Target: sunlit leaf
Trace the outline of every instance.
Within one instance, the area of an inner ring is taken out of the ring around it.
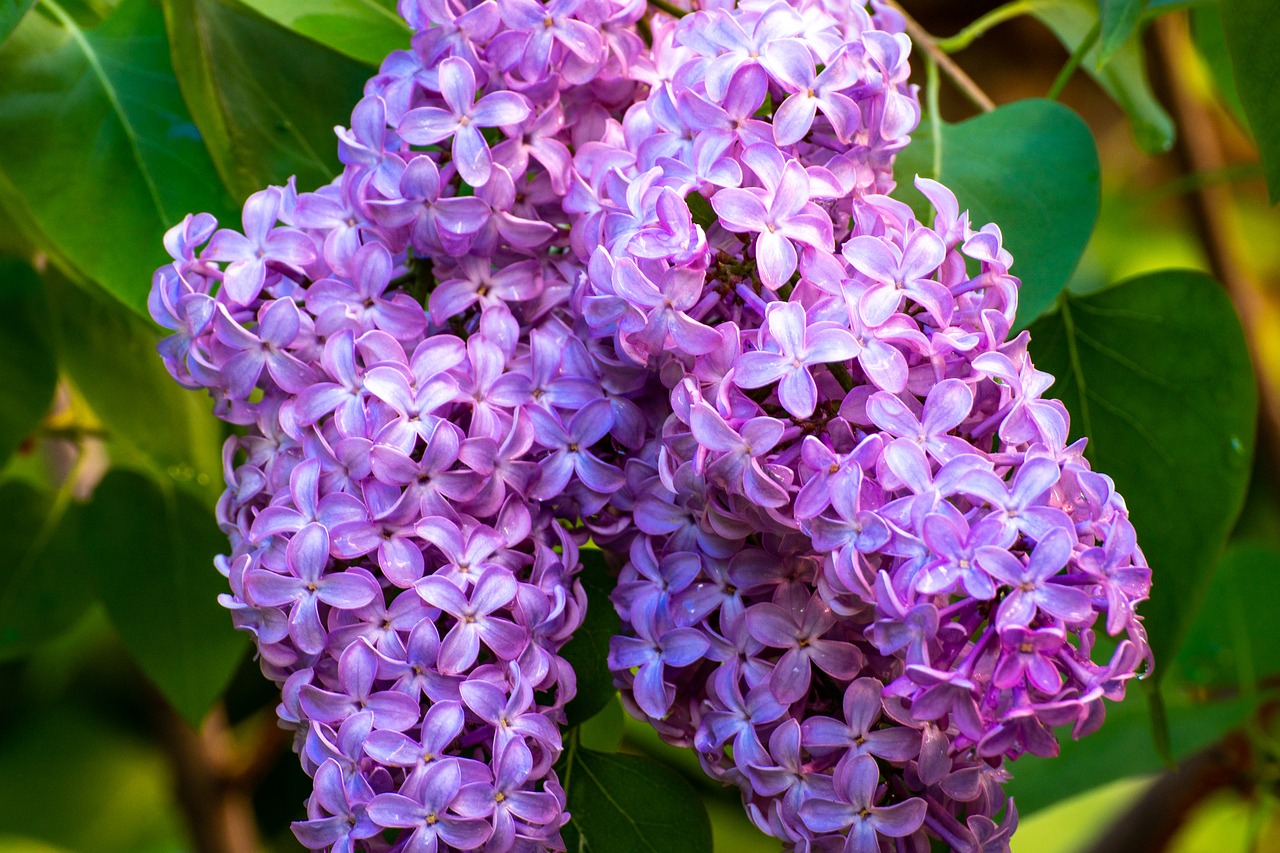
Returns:
[[[176,70],[188,105],[207,142],[219,174],[239,200],[269,184],[281,184],[296,175],[300,189],[309,190],[330,182],[340,171],[334,126],[349,124],[351,111],[361,97],[370,68],[290,31],[233,0],[163,0]]]
[[[245,636],[232,629],[230,617],[215,600],[227,587],[213,565],[213,557],[227,548],[227,541],[218,528],[212,513],[183,491],[162,486],[154,480],[132,471],[112,470],[96,490],[92,503],[85,512],[86,541],[92,542],[92,564],[101,598],[115,628],[143,671],[182,716],[195,726],[226,687],[246,649]]]
[[[1100,730],[1078,741],[1071,740],[1068,726],[1059,732],[1061,754],[1052,758],[1026,756],[1017,760],[1009,768],[1014,778],[1005,790],[1015,798],[1020,814],[1029,814],[1074,795],[1114,780],[1162,771],[1168,766],[1156,749],[1151,735],[1145,688],[1131,687],[1128,698],[1119,705],[1107,704],[1107,719]],[[1253,700],[1237,699],[1215,703],[1195,703],[1184,697],[1176,697],[1169,702],[1169,719],[1174,760],[1181,760],[1212,743],[1243,722],[1253,710]]]
[[[0,43],[1,45],[17,26],[23,17],[34,4],[34,0],[0,0]]]
[[[408,49],[411,32],[395,10],[395,3],[388,0],[314,0],[304,3],[293,0],[244,0],[245,4],[281,25],[347,56],[376,68],[391,51]]]
[[[167,259],[160,240],[166,229],[193,210],[225,211],[229,202],[198,132],[186,110],[171,67],[162,16],[147,0],[127,0],[100,25],[84,30],[55,0],[45,0],[35,12],[28,14],[0,50],[0,172],[34,227],[57,253],[139,313],[145,314],[145,301],[154,268]]]
[[[0,853],[70,853],[64,848],[56,847],[43,841],[32,838],[22,838],[14,836],[0,836]]]
[[[1155,97],[1148,79],[1142,48],[1137,38],[1131,38],[1115,49],[1106,65],[1099,70],[1097,45],[1086,53],[1082,66],[1127,114],[1133,134],[1139,146],[1147,153],[1160,153],[1171,149],[1175,136],[1174,122]],[[1074,51],[1084,40],[1097,21],[1097,6],[1094,0],[1054,0],[1035,4],[1034,12],[1056,35],[1068,51]]]
[[[1106,65],[1117,50],[1134,35],[1145,5],[1145,0],[1099,0],[1101,27],[1096,60],[1100,69]]]
[[[1044,100],[1019,101],[960,123],[943,125],[940,175],[933,174],[934,150],[931,130],[922,127],[894,165],[900,195],[918,208],[926,222],[932,222],[932,214],[923,215],[924,198],[911,188],[914,175],[937,178],[954,192],[962,209],[968,208],[975,227],[991,222],[998,223],[1014,262],[1011,272],[1022,280],[1018,316],[1026,324],[1048,308],[1068,281],[1091,235],[1100,205],[1098,156],[1091,132],[1077,115],[1062,105]]]
[[[1125,499],[1154,579],[1151,599],[1141,605],[1160,676],[1172,660],[1241,507],[1252,461],[1257,403],[1254,376],[1237,315],[1220,286],[1204,274],[1186,271],[1164,271],[1135,278],[1108,290],[1082,297],[1064,295],[1057,312],[1033,324],[1031,353],[1038,367],[1058,377],[1051,393],[1063,400],[1072,415],[1072,437],[1088,436],[1087,454],[1096,469],[1110,476]]]

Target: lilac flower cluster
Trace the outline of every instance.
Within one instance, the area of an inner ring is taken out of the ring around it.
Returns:
[[[1067,446],[1068,412],[1043,394],[1052,380],[1028,359],[1026,332],[1009,340],[1019,287],[996,225],[974,228],[946,187],[923,179],[916,185],[937,211],[931,228],[882,192],[890,185],[884,166],[917,120],[905,83],[909,44],[891,14],[800,3],[707,8],[654,31],[653,62],[666,73],[627,114],[621,134],[574,157],[579,172],[592,177],[596,209],[575,223],[575,249],[588,263],[587,280],[574,296],[592,336],[612,341],[616,352],[656,373],[669,391],[670,413],[651,446],[625,463],[635,527],[614,600],[628,630],[612,644],[610,662],[629,708],[672,743],[695,747],[708,774],[738,785],[757,825],[799,849],[873,851],[897,837],[922,850],[931,835],[958,849],[1004,849],[1017,821],[1000,791],[1005,758],[1057,753],[1052,727],[1070,723],[1077,738],[1102,724],[1104,698],[1117,699],[1150,654],[1135,604],[1147,596],[1151,578],[1112,480],[1090,470],[1080,442]]]
[[[639,84],[625,75],[644,49],[634,27],[645,6],[602,0],[499,0],[467,4],[407,0],[400,10],[417,31],[411,49],[390,55],[338,137],[344,173],[319,191],[299,194],[291,184],[257,192],[245,204],[241,231],[222,229],[206,214],[189,217],[165,237],[173,262],[157,272],[149,306],[157,321],[173,331],[160,352],[177,382],[211,392],[218,416],[245,429],[225,447],[227,489],[217,511],[232,552],[218,563],[232,590],[222,598],[239,627],[254,634],[264,672],[283,687],[279,714],[316,786],[296,836],[312,850],[560,850],[566,797],[551,768],[560,755],[563,708],[575,693],[575,674],[558,652],[582,621],[586,600],[577,576],[585,526],[626,482],[617,458],[653,434],[661,415],[637,405],[654,383],[642,368],[607,365],[583,339],[567,300],[584,267],[574,259],[562,200],[574,179],[571,153],[616,125]]]
[[[225,446],[227,488],[218,510],[232,550],[220,563],[235,624],[255,635],[264,672],[283,686],[280,713],[316,786],[296,834],[312,850],[560,850],[565,796],[552,769],[575,674],[558,653],[584,617],[578,550],[588,538],[626,557],[613,601],[626,625],[609,658],[628,707],[672,742],[696,747],[708,774],[739,786],[755,823],[799,850],[875,851],[892,839],[921,850],[931,835],[959,849],[1005,850],[1017,817],[1000,792],[1006,757],[1057,750],[1049,725],[1089,732],[1149,654],[1135,609],[1150,582],[1121,498],[1067,440],[1067,416],[1012,329],[1018,287],[995,225],[974,229],[945,187],[917,182],[939,213],[929,228],[891,198],[893,157],[920,119],[901,20],[889,9],[818,0],[708,0],[680,19],[628,0],[400,0],[413,48],[389,55],[338,137],[344,173],[313,194],[272,186],[247,200],[240,233],[198,214],[171,230],[151,295],[152,316],[172,331],[160,351],[175,380],[212,393],[218,415],[245,430]]]

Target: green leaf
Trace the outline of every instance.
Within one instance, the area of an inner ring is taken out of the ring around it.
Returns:
[[[1054,391],[1071,411],[1073,437],[1088,436],[1087,454],[1095,469],[1112,477],[1125,500],[1153,575],[1152,598],[1141,605],[1156,662],[1157,677],[1163,674],[1175,654],[1243,502],[1253,454],[1257,400],[1251,362],[1236,313],[1219,285],[1201,272],[1164,271],[1134,278],[1111,289],[1082,297],[1063,294],[1058,312],[1033,324],[1031,353],[1038,367],[1057,376]]]
[[[1069,108],[1046,100],[1018,101],[958,124],[943,124],[939,174],[934,174],[935,155],[932,136],[927,128],[920,130],[894,165],[900,193],[919,208],[924,200],[911,186],[914,174],[938,179],[954,192],[962,209],[968,208],[975,226],[994,221],[1002,230],[1005,246],[1015,257],[1012,272],[1022,280],[1018,314],[1026,324],[1050,306],[1069,279],[1091,235],[1100,205],[1098,154],[1090,130]]]
[[[104,721],[114,710],[92,704],[101,697],[78,692],[59,704],[41,709],[39,713],[7,714],[4,736],[0,740],[0,803],[0,851],[7,853],[55,853],[53,848],[80,853],[158,853],[191,850],[176,798],[171,766],[157,746],[122,727],[129,724],[136,731],[147,723],[138,719],[114,726]],[[50,848],[17,847],[7,836],[24,836],[42,839]]]
[[[1148,0],[1142,16],[1144,20],[1150,20],[1161,15],[1181,10],[1213,5],[1216,4],[1217,0]]]
[[[1193,9],[1190,15],[1192,38],[1197,52],[1203,61],[1214,84],[1231,113],[1242,127],[1247,126],[1247,121],[1233,72],[1221,15],[1216,5]]]
[[[1133,36],[1146,4],[1145,0],[1099,0],[1101,31],[1096,59],[1098,71],[1104,67],[1119,48]]]
[[[626,717],[622,706],[620,697],[616,695],[598,713],[575,728],[581,745],[600,752],[611,753],[617,752],[622,744],[626,722]]]
[[[273,22],[233,0],[163,0],[174,64],[183,93],[213,157],[218,173],[237,198],[243,198],[269,184],[279,185],[295,174],[303,190],[327,184],[340,172],[334,126],[349,124],[351,110],[361,98],[369,69]]]
[[[1280,62],[1277,55],[1277,46],[1280,42],[1280,7],[1272,0],[1221,0],[1220,7],[1227,45],[1241,102],[1265,167],[1270,200],[1274,204],[1280,201],[1280,100],[1275,96],[1280,84]]]
[[[198,132],[186,110],[170,64],[161,14],[145,0],[127,0],[99,26],[83,30],[57,2],[46,0],[36,12],[27,16],[0,50],[0,177],[18,199],[6,198],[6,206],[19,208],[56,253],[145,317],[145,302],[154,268],[167,259],[160,240],[166,229],[194,210],[224,211],[229,203]]]
[[[14,261],[0,260],[0,468],[4,465],[23,441],[39,424],[49,409],[57,381],[57,367],[41,322],[47,312],[38,278],[28,265]]]
[[[153,324],[140,320],[107,298],[50,275],[47,279],[47,292],[53,307],[53,328],[60,365],[107,430],[115,459],[149,467],[197,496],[211,508],[221,493],[223,476],[221,463],[222,427],[213,416],[207,396],[182,389],[169,376],[155,350],[159,336]]]
[[[610,638],[620,632],[620,620],[609,599],[615,583],[608,570],[601,551],[593,548],[583,548],[579,554],[584,568],[579,576],[588,597],[587,611],[582,625],[560,652],[561,656],[572,665],[577,681],[577,693],[566,709],[569,726],[576,726],[595,716],[613,700],[617,693],[607,662]]]
[[[1027,815],[1059,801],[1117,779],[1160,772],[1168,766],[1157,751],[1150,732],[1146,690],[1135,685],[1124,702],[1117,706],[1108,703],[1106,720],[1100,730],[1078,741],[1071,740],[1069,726],[1059,731],[1060,755],[1051,759],[1024,755],[1008,767],[1014,779],[1006,785],[1006,793],[1014,797],[1021,815]],[[1253,707],[1252,700],[1239,699],[1217,703],[1195,703],[1183,696],[1170,700],[1169,717],[1174,759],[1179,761],[1214,742],[1247,719]]]
[[[0,44],[2,44],[17,26],[24,16],[34,4],[34,0],[0,0]]]
[[[1135,139],[1144,152],[1154,154],[1171,150],[1175,136],[1174,123],[1153,94],[1147,75],[1143,53],[1139,40],[1131,38],[1115,49],[1106,65],[1099,70],[1098,45],[1086,53],[1082,66],[1126,113]],[[1047,25],[1070,52],[1082,43],[1098,19],[1094,0],[1058,0],[1035,5],[1034,14]]]
[[[686,198],[686,202],[690,210],[691,216],[695,223],[705,228],[709,228],[718,221],[718,216],[708,200],[702,195],[696,191],[690,193]]]
[[[0,853],[71,853],[64,848],[56,847],[48,844],[43,841],[31,838],[21,838],[13,836],[0,836]]]
[[[245,4],[278,24],[351,58],[377,68],[391,51],[408,49],[411,33],[403,19],[396,13],[394,4],[381,0],[314,0],[302,4],[294,0],[244,0]]]
[[[705,808],[693,787],[675,771],[645,756],[601,753],[581,746],[572,735],[567,750],[557,766],[557,773],[566,791],[571,820],[563,829],[567,849],[581,853],[712,853],[711,825]]]
[[[93,562],[100,595],[115,628],[141,668],[183,717],[195,727],[229,682],[246,648],[245,635],[233,630],[229,615],[215,600],[227,587],[213,565],[213,557],[227,549],[227,540],[219,530],[211,512],[181,490],[166,488],[139,473],[117,469],[108,474],[96,491],[85,518],[86,540],[93,543]]]
[[[1280,597],[1280,550],[1264,544],[1240,543],[1229,547],[1218,566],[1174,665],[1180,679],[1209,690],[1236,688],[1244,692],[1254,691],[1261,680],[1280,672],[1280,633],[1273,628],[1274,608]]]
[[[56,499],[26,483],[11,481],[0,484],[0,517],[5,518],[7,559],[0,573],[0,659],[23,653],[67,630],[79,619],[94,599],[92,586],[85,570],[88,557],[81,544],[78,507],[70,502],[70,493],[62,493]]]

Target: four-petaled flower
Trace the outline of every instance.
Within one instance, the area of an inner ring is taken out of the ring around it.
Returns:
[[[837,768],[834,779],[837,800],[813,798],[802,803],[799,810],[802,819],[808,827],[819,832],[847,832],[843,853],[878,853],[881,849],[881,837],[898,838],[910,835],[923,824],[927,808],[924,799],[911,798],[890,806],[876,806],[880,775],[875,759],[868,755],[857,755],[843,761]]]
[[[462,179],[473,187],[482,186],[488,182],[492,168],[491,152],[480,128],[516,125],[524,121],[531,112],[527,99],[515,92],[501,91],[491,92],[476,100],[476,80],[474,71],[465,60],[451,56],[440,63],[439,78],[440,93],[448,108],[422,107],[409,111],[401,121],[398,130],[401,137],[414,145],[430,145],[452,137],[452,161]]]
[[[769,306],[766,316],[767,337],[761,329],[759,350],[743,354],[739,360],[734,381],[742,388],[752,389],[779,382],[778,397],[782,407],[797,418],[807,418],[813,414],[817,403],[817,387],[810,370],[813,365],[847,361],[857,356],[862,349],[848,330],[834,323],[809,323],[803,306],[797,303],[775,303]]]

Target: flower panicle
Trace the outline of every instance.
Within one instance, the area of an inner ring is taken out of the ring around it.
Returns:
[[[413,44],[388,56],[337,138],[343,173],[315,192],[271,186],[247,200],[240,230],[222,229],[207,213],[188,217],[165,236],[172,262],[156,272],[149,308],[171,333],[159,350],[176,382],[211,392],[218,416],[245,429],[226,443],[219,519],[232,547],[218,562],[234,624],[254,635],[264,673],[282,686],[279,714],[315,787],[295,834],[311,850],[561,850],[566,798],[554,771],[575,673],[560,653],[589,606],[577,576],[588,537],[624,561],[612,602],[624,621],[608,657],[627,708],[671,742],[695,748],[709,775],[740,788],[751,820],[795,849],[861,851],[936,838],[975,851],[1007,849],[1017,813],[1001,791],[1007,759],[1057,751],[1051,727],[1072,722],[1076,736],[1092,731],[1150,656],[1136,609],[1151,581],[1122,499],[1068,439],[1068,417],[1013,328],[1019,287],[997,225],[974,226],[945,186],[916,179],[937,214],[927,226],[891,197],[893,163],[921,117],[901,18],[880,4],[705,0],[680,18],[629,0],[401,0]]]

